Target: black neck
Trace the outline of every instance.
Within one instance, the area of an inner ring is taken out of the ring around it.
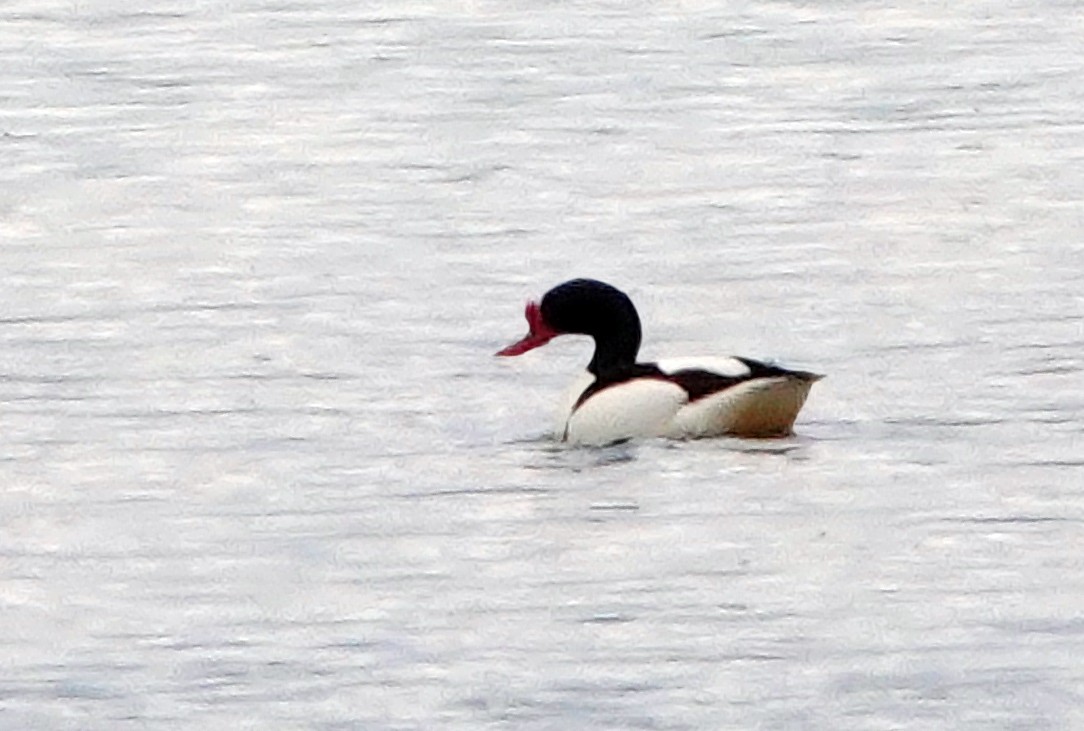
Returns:
[[[620,330],[602,335],[594,335],[595,351],[587,370],[597,377],[613,372],[624,370],[635,364],[641,340],[641,329],[638,320],[626,325]]]

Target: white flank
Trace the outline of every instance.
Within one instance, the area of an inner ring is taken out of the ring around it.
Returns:
[[[748,437],[762,437],[783,436],[791,433],[794,422],[809,392],[812,382],[783,377],[753,379],[682,407],[660,435],[672,438],[696,438],[729,435]]]
[[[661,436],[673,418],[687,401],[687,393],[675,384],[660,380],[647,378],[633,380],[608,387],[594,394],[569,416],[564,433],[565,439],[570,443],[591,446],[600,446],[631,438]]]

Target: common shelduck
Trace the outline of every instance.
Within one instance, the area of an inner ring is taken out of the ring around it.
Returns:
[[[524,312],[530,329],[526,337],[496,353],[500,356],[516,356],[543,345],[561,334],[584,334],[593,338],[596,349],[583,377],[574,385],[560,414],[557,435],[571,444],[604,445],[642,437],[696,438],[729,435],[743,437],[776,437],[788,435],[813,383],[823,377],[810,372],[791,370],[743,357],[677,358],[639,364],[636,359],[641,342],[641,327],[638,313],[628,296],[611,285],[592,279],[575,279],[554,287],[544,295],[540,303],[529,301]]]

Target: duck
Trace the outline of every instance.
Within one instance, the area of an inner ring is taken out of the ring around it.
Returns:
[[[539,301],[529,301],[525,307],[528,335],[495,353],[502,357],[518,356],[542,346],[561,335],[586,335],[594,340],[594,352],[584,374],[573,383],[559,412],[556,436],[571,445],[604,446],[642,438],[696,439],[713,437],[774,438],[789,436],[814,383],[824,377],[817,373],[789,369],[743,356],[666,358],[653,362],[637,362],[642,336],[640,317],[630,298],[614,286],[594,279],[576,278],[551,288]]]

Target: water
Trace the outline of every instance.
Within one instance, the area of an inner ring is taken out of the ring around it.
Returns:
[[[974,2],[893,7],[878,3],[597,4],[293,3],[69,3],[15,0],[0,8],[0,341],[0,643],[0,727],[7,729],[249,728],[386,729],[1064,729],[1084,726],[1082,345],[1084,324],[1082,11],[1076,3]],[[587,344],[566,338],[522,358],[497,361],[490,354],[523,333],[522,301],[573,275],[607,279],[631,292],[645,321],[645,356],[739,353],[823,372],[791,440],[646,443],[601,450],[564,450],[545,437],[559,393],[590,356]]]

